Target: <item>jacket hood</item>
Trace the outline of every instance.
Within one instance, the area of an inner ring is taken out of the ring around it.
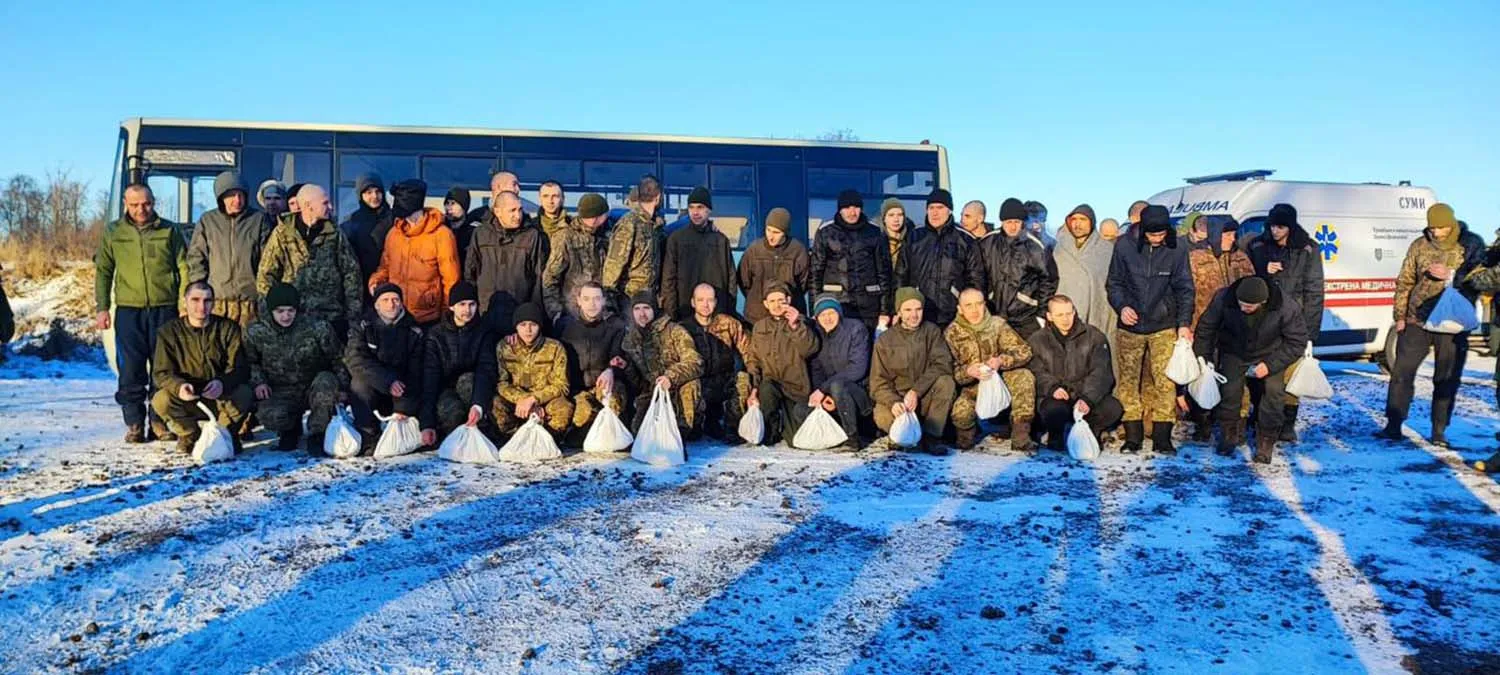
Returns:
[[[1141,227],[1137,224],[1132,226],[1130,229],[1131,234],[1134,238],[1138,250],[1145,250],[1151,246],[1146,239],[1145,228]],[[1178,235],[1175,228],[1168,227],[1163,247],[1175,249],[1177,246]]]
[[[223,200],[225,195],[234,190],[239,190],[246,194],[247,200],[244,208],[246,213],[251,210],[251,205],[248,201],[249,194],[238,172],[227,170],[217,175],[214,181],[214,192],[219,208],[223,210]]]
[[[363,173],[357,176],[355,183],[355,193],[356,197],[360,196],[367,188],[374,187],[378,188],[385,193],[385,187],[382,179],[377,173]]]
[[[441,227],[445,227],[445,219],[441,211],[436,208],[424,208],[422,219],[414,225],[405,219],[399,221],[400,230],[406,237],[415,237],[432,233]]]
[[[1098,230],[1098,223],[1095,212],[1090,205],[1084,203],[1077,206],[1071,211],[1067,215],[1063,220],[1063,231],[1067,231],[1067,222],[1075,215],[1083,214],[1087,218],[1090,224],[1091,236]],[[1070,230],[1068,235],[1072,236]]]

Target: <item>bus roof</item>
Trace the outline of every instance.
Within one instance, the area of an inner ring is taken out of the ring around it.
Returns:
[[[942,145],[927,143],[848,142],[789,139],[720,137],[609,132],[591,132],[418,126],[279,122],[259,122],[162,118],[129,118],[121,122],[122,127],[163,126],[218,128],[245,128],[271,130],[294,130],[339,132],[414,133],[453,135],[586,139],[599,139],[675,143],[689,143],[850,148],[942,152]]]

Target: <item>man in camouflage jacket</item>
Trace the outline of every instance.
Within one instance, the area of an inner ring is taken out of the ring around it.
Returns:
[[[625,373],[636,395],[634,420],[632,426],[638,434],[656,387],[665,387],[672,396],[680,428],[684,429],[689,437],[696,437],[702,410],[702,388],[703,362],[688,331],[665,316],[657,316],[658,308],[654,294],[647,290],[636,294],[631,300],[631,325],[622,341],[622,350],[625,354]]]
[[[265,296],[266,312],[246,329],[245,351],[250,370],[250,382],[257,400],[257,413],[263,425],[279,435],[278,449],[293,450],[301,436],[303,412],[309,412],[306,448],[310,454],[321,453],[324,434],[342,392],[347,391],[351,380],[342,360],[342,341],[326,321],[301,314],[299,294],[295,287],[278,281]]]

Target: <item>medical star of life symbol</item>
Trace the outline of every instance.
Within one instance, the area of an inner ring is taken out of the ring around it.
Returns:
[[[1338,236],[1335,230],[1327,223],[1323,223],[1314,234],[1314,238],[1318,244],[1325,262],[1331,262],[1335,260],[1339,251]]]

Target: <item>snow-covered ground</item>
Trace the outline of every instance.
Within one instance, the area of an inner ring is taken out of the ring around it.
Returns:
[[[687,466],[663,471],[619,458],[572,455],[545,466],[474,467],[419,454],[390,461],[313,459],[256,445],[232,463],[195,468],[165,445],[124,446],[107,370],[18,358],[0,371],[0,671],[303,672],[1023,672],[1500,672],[1500,486],[1464,465],[1491,453],[1499,421],[1488,359],[1473,359],[1463,388],[1451,452],[1418,442],[1390,447],[1368,438],[1382,418],[1386,380],[1368,364],[1325,364],[1340,396],[1306,406],[1302,443],[1265,468],[1189,445],[1179,458],[1105,456],[1092,466],[1050,452],[1030,458],[992,450],[935,458],[872,449],[857,455],[696,446]],[[1428,431],[1424,401],[1414,407],[1411,437]]]

